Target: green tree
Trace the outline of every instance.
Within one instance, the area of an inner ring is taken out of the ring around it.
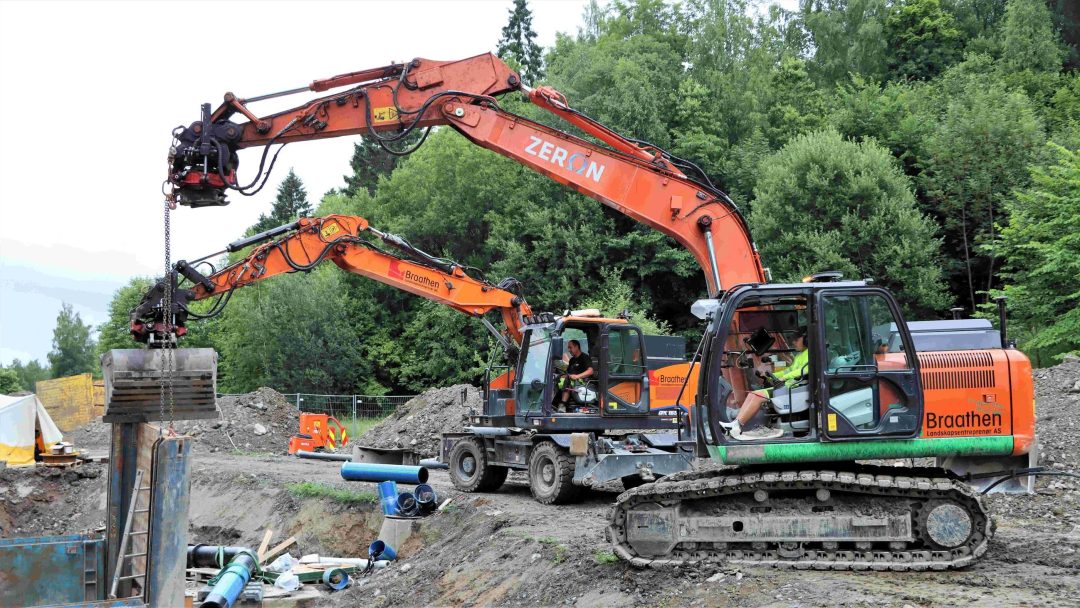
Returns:
[[[888,42],[884,34],[885,24],[889,9],[887,0],[800,0],[799,18],[808,35],[813,51],[810,67],[818,82],[829,85],[845,81],[853,74],[876,82],[885,76],[887,69]]]
[[[24,364],[18,359],[14,359],[7,368],[16,373],[19,385],[29,391],[34,391],[38,381],[46,380],[50,378],[50,371],[39,363],[36,359]]]
[[[910,185],[886,149],[872,142],[858,143],[843,140],[837,132],[829,130],[798,137],[762,163],[750,222],[763,259],[778,280],[794,280],[817,271],[836,269],[853,278],[869,277],[891,289],[910,312],[937,313],[950,303],[942,284],[939,263],[939,244],[933,223],[919,212]]]
[[[301,179],[295,173],[291,167],[289,172],[279,185],[276,197],[270,215],[260,214],[258,222],[248,231],[252,234],[264,231],[277,226],[295,221],[298,217],[311,216],[312,207],[307,198],[307,194]]]
[[[1056,73],[1061,69],[1064,53],[1053,25],[1052,13],[1044,0],[1008,0],[1005,5],[1001,63],[1010,72],[1019,72],[1023,71]]]
[[[137,277],[130,280],[129,283],[116,291],[109,303],[107,319],[98,325],[97,355],[99,356],[112,349],[121,349],[136,348],[140,346],[132,337],[130,331],[130,313],[140,302],[143,296],[155,282],[147,277]]]
[[[497,47],[497,54],[500,58],[511,61],[520,67],[520,74],[525,84],[535,84],[544,78],[543,60],[540,47],[536,42],[536,34],[532,27],[532,14],[525,0],[514,0],[514,5],[509,10],[509,19],[507,24],[502,30],[502,34]]]
[[[1030,352],[1039,364],[1069,352],[1080,353],[1080,154],[1052,143],[1049,147],[1055,160],[1047,165],[1032,167],[1032,184],[1005,200],[1009,213],[1008,223],[1001,231],[1000,249],[1005,260],[1003,293],[1010,297],[1010,311],[1020,335],[1024,337],[1021,347]]]
[[[370,195],[374,195],[380,178],[389,175],[403,157],[390,152],[377,141],[369,136],[361,138],[359,142],[354,144],[354,149],[350,164],[353,174],[344,176],[346,184],[343,193],[347,196],[356,196],[359,191],[364,190]],[[421,131],[414,131],[399,141],[386,143],[386,146],[396,151],[411,149],[417,142],[421,135]]]
[[[900,0],[886,19],[884,33],[890,50],[889,67],[895,77],[902,79],[926,80],[935,76],[961,57],[962,47],[962,37],[953,16],[942,9],[940,0]]]
[[[82,321],[81,317],[69,303],[63,303],[53,334],[52,350],[48,355],[52,377],[56,378],[90,372],[95,369],[95,345],[91,335],[91,327]]]
[[[25,387],[21,384],[17,373],[13,369],[0,368],[0,395],[8,395],[25,390]]]
[[[924,199],[924,210],[937,218],[944,230],[944,250],[948,260],[947,270],[954,293],[962,294],[962,301],[971,307],[975,304],[977,294],[997,287],[998,255],[994,252],[995,225],[1004,219],[1003,201],[1013,189],[1025,187],[1028,179],[1028,167],[1044,147],[1045,138],[1041,124],[1029,100],[1021,91],[1010,91],[985,77],[964,75],[953,88],[946,80],[941,102],[945,107],[943,115],[925,139],[919,181]]]
[[[601,315],[609,318],[628,313],[630,321],[641,329],[643,333],[653,335],[670,335],[671,329],[668,323],[653,317],[648,303],[639,301],[639,296],[635,293],[631,284],[622,278],[623,269],[604,269],[602,273],[604,280],[597,292],[592,295],[591,299],[587,299],[581,304],[585,308],[595,308],[600,310]]]
[[[221,354],[222,388],[232,392],[250,391],[260,386],[269,386],[283,392],[355,393],[375,362],[361,359],[359,343],[361,339],[350,322],[348,296],[342,282],[342,272],[331,264],[321,266],[309,273],[276,277],[236,292],[225,311],[221,329],[216,339]]]

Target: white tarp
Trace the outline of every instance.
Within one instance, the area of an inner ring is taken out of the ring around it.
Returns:
[[[33,464],[34,460],[35,430],[40,430],[43,445],[46,449],[50,446],[62,440],[62,434],[36,395],[31,394],[17,397],[0,395],[0,459],[11,465]]]

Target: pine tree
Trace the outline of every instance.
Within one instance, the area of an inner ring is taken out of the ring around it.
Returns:
[[[392,154],[384,149],[377,141],[367,137],[363,137],[360,142],[354,144],[354,152],[349,164],[354,174],[343,176],[346,183],[344,193],[348,196],[354,196],[361,190],[366,190],[368,194],[374,196],[380,176],[389,175],[403,157]],[[386,145],[394,150],[409,150],[417,143],[421,136],[422,130],[418,128],[398,142],[390,142]]]
[[[510,16],[508,23],[502,30],[502,36],[498,42],[497,55],[504,60],[512,60],[520,66],[521,77],[526,84],[533,84],[544,77],[543,61],[540,48],[535,41],[536,34],[531,25],[532,19],[532,14],[527,5],[526,0],[514,0],[514,6],[509,10]]]
[[[953,15],[942,9],[940,0],[904,0],[896,5],[893,12],[885,21],[885,36],[889,44],[891,55],[888,62],[896,77],[903,79],[925,80],[936,76],[951,64],[960,58],[963,41]]]
[[[291,167],[289,172],[279,185],[276,198],[269,216],[261,215],[256,225],[252,227],[251,232],[256,233],[264,231],[277,226],[295,221],[297,218],[312,215],[312,206],[307,198],[307,194],[301,179],[295,173]]]
[[[54,331],[52,351],[47,355],[51,368],[52,377],[56,378],[90,372],[94,369],[94,357],[95,345],[91,335],[91,327],[82,321],[81,317],[69,303],[63,303]]]

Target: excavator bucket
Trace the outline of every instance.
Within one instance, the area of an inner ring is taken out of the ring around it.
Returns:
[[[104,354],[101,361],[105,387],[104,422],[144,422],[161,420],[163,408],[165,418],[183,420],[215,418],[219,417],[216,405],[216,384],[217,354],[212,348],[193,349],[113,349]],[[162,407],[162,383],[171,378],[171,382],[166,382],[166,402]],[[172,400],[170,407],[168,387],[171,383]],[[168,354],[171,354],[172,364],[168,365]]]

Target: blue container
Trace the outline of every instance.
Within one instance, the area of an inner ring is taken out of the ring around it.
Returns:
[[[430,513],[437,507],[438,499],[437,495],[432,487],[426,484],[421,484],[416,486],[414,494],[421,513]]]
[[[377,485],[379,498],[384,515],[397,515],[398,511],[397,507],[398,493],[395,481],[383,481]]]
[[[419,512],[419,507],[416,498],[412,493],[406,492],[401,492],[397,498],[397,510],[399,515],[406,517],[415,517]]]
[[[369,559],[373,562],[379,560],[396,560],[397,555],[394,549],[380,540],[377,540],[369,545]]]
[[[375,482],[394,481],[399,483],[418,484],[426,483],[428,479],[428,472],[426,468],[418,466],[395,465],[355,462],[343,462],[340,472],[343,479],[351,481],[362,481]]]

